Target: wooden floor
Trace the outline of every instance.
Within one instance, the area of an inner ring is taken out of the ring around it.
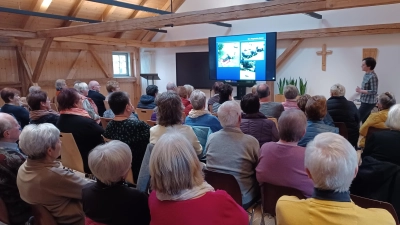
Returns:
[[[261,204],[258,204],[255,208],[255,214],[253,218],[253,225],[257,225],[261,224],[261,217],[262,219],[261,212]],[[264,221],[265,225],[275,225],[275,221],[274,218],[270,218],[266,215],[265,214]],[[250,211],[250,210],[251,209],[247,210]]]

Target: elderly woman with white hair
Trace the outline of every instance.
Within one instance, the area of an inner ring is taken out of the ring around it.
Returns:
[[[85,82],[75,83],[74,88],[81,94],[82,104],[83,108],[89,113],[90,117],[98,123],[100,123],[100,118],[97,107],[95,103],[91,98],[87,97],[89,92],[89,88],[87,84]]]
[[[206,153],[207,169],[213,171],[230,174],[235,177],[241,189],[242,197],[243,207],[247,208],[257,201],[259,192],[259,187],[256,178],[255,170],[258,160],[258,156],[260,147],[257,139],[252,136],[243,133],[240,128],[241,122],[241,109],[238,103],[234,101],[226,101],[218,108],[218,117],[222,125],[223,129],[209,136],[206,146]]]
[[[196,153],[190,142],[184,136],[178,132],[170,132],[163,135],[154,147],[150,159],[150,165],[151,185],[153,190],[149,198],[149,203],[151,218],[150,225],[172,225],[217,224],[244,225],[248,224],[248,215],[225,191],[221,190],[215,191],[213,187],[206,183],[202,171],[202,165],[197,158]]]
[[[352,101],[348,101],[344,96],[346,91],[344,86],[340,84],[334,84],[330,89],[331,97],[327,101],[327,107],[328,113],[332,118],[334,122],[341,122],[345,123],[348,133],[348,139],[351,144],[356,147],[358,141],[359,135],[360,119],[358,109]]]
[[[56,220],[57,224],[69,224],[84,225],[84,214],[81,203],[82,193],[82,188],[89,182],[67,169],[63,169],[57,159],[60,155],[61,149],[60,131],[52,124],[46,123],[37,125],[32,124],[25,127],[21,133],[19,139],[19,144],[22,151],[27,155],[28,159],[23,163],[19,169],[17,177],[17,184],[21,198],[26,202],[33,205],[40,205],[46,208]]]
[[[395,221],[389,212],[383,209],[367,209],[359,207],[352,202],[350,196],[349,188],[354,178],[358,171],[358,163],[357,154],[352,145],[344,138],[338,134],[330,133],[323,133],[316,136],[308,145],[305,152],[305,166],[308,176],[313,180],[314,186],[314,192],[312,197],[305,200],[301,200],[294,196],[284,196],[279,199],[276,206],[277,224],[282,225],[309,224],[356,224],[373,225],[377,224],[384,225],[394,225]]]
[[[186,116],[185,124],[191,126],[200,126],[209,127],[213,133],[214,132],[218,131],[223,128],[222,127],[217,117],[213,116],[210,112],[205,109],[206,105],[206,97],[205,93],[199,90],[194,90],[196,91],[193,91],[190,97],[190,101],[193,107],[193,108],[189,113],[187,117]]]
[[[103,145],[99,145],[90,152],[89,157],[89,166],[93,174],[97,179],[97,183],[91,183],[85,186],[82,191],[82,199],[83,207],[86,217],[86,224],[95,223],[124,225],[135,224],[149,224],[150,220],[150,214],[148,206],[148,199],[147,195],[135,189],[127,187],[124,182],[128,174],[131,167],[132,155],[129,146],[121,141],[113,140]]]

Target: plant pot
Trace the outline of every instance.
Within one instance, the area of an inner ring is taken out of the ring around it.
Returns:
[[[280,94],[276,94],[274,97],[274,102],[285,102],[285,98],[284,95]]]

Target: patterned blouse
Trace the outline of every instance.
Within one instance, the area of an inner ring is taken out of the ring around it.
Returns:
[[[109,122],[103,136],[109,139],[115,140],[119,140],[127,144],[131,148],[132,154],[132,170],[135,182],[136,182],[144,155],[150,138],[150,126],[142,121],[130,119],[128,119],[121,121],[115,121],[113,120]]]

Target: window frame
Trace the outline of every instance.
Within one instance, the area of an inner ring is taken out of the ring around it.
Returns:
[[[113,73],[113,77],[130,77],[131,75],[130,58],[130,53],[128,52],[112,52],[112,59]],[[115,74],[114,71],[114,55],[119,56],[125,56],[126,58],[126,68],[127,74]]]

